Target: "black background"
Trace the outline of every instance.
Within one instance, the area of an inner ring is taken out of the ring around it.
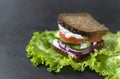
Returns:
[[[120,0],[0,0],[0,79],[91,79],[103,79],[103,77],[101,77],[93,71],[91,71],[88,69],[84,72],[80,72],[74,71],[69,67],[65,67],[62,71],[61,73],[57,74],[48,72],[45,66],[41,65],[42,66],[35,68],[32,64],[26,57],[26,53],[25,48],[32,36],[35,31],[43,32],[45,30],[56,30],[57,28],[57,16],[59,13],[66,12],[88,12],[92,14],[94,18],[98,20],[100,23],[104,24],[114,33],[120,30],[120,4]]]

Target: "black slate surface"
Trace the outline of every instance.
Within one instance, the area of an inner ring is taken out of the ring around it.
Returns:
[[[91,13],[94,17],[96,19],[101,23],[105,24],[110,30],[111,31],[115,33],[116,31],[120,30],[120,5],[120,1],[118,0],[91,0],[93,1],[87,0],[0,0],[0,79],[103,79],[103,77],[101,77],[93,71],[91,71],[88,69],[84,72],[80,72],[74,71],[69,67],[65,67],[62,71],[62,72],[58,74],[54,73],[51,73],[47,71],[45,65],[40,65],[42,66],[35,68],[32,64],[26,57],[26,53],[25,48],[32,36],[35,31],[43,32],[45,30],[56,30],[57,28],[57,15],[62,12],[87,12]]]

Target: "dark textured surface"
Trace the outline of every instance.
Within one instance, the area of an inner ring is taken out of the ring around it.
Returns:
[[[48,30],[53,30],[57,29],[57,21],[56,23],[58,13],[65,12],[88,12],[92,14],[99,22],[103,23],[110,28],[110,31],[115,32],[119,30],[120,30],[120,4],[120,0],[91,0],[93,1],[87,0],[39,0],[0,0],[0,79],[91,79],[103,79],[103,77],[101,77],[97,74],[94,72],[87,69],[85,72],[80,72],[74,71],[69,67],[65,67],[62,71],[61,73],[57,74],[48,72],[45,66],[35,67],[34,68],[32,64],[26,57],[26,53],[25,48],[29,41],[32,36],[33,32],[37,31],[42,32],[47,29]]]

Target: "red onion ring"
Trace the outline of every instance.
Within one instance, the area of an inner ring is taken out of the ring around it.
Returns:
[[[65,47],[58,41],[59,46],[62,50],[66,51],[66,44]]]

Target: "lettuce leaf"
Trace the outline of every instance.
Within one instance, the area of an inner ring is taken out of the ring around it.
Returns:
[[[93,70],[94,70],[100,74],[100,75],[105,76],[106,76],[105,79],[120,79],[120,75],[119,77],[120,71],[120,32],[117,32],[117,34],[113,34],[109,32],[108,34],[103,37],[103,39],[105,43],[105,47],[101,50],[97,51],[99,50],[95,50],[95,53],[91,55],[94,57],[95,57],[95,59],[94,66],[89,65],[89,67]]]
[[[95,51],[96,52],[92,53],[84,59],[77,63],[72,60],[71,56],[70,56],[67,58],[59,54],[55,51],[53,49],[52,44],[52,40],[58,38],[59,38],[58,33],[58,31],[46,31],[42,33],[36,32],[35,32],[28,45],[26,46],[27,56],[33,64],[34,66],[38,66],[42,64],[45,64],[43,65],[47,66],[48,71],[60,72],[63,67],[66,66],[70,65],[74,70],[80,71],[84,71],[86,67],[88,67],[92,70],[96,71],[98,73],[103,76],[105,76],[105,79],[120,79],[120,75],[119,77],[120,71],[120,32],[118,32],[115,34],[114,34],[110,32],[103,37],[103,39],[105,43],[105,47],[103,49],[99,50],[95,50]]]

